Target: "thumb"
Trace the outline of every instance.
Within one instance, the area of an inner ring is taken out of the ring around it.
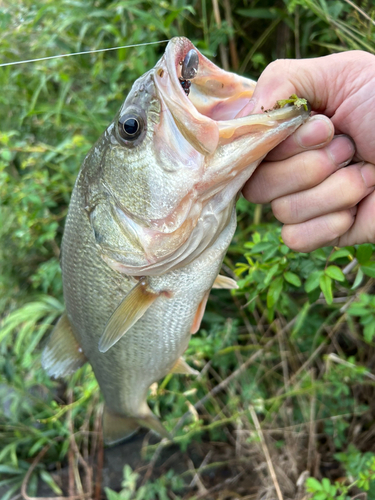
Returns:
[[[353,84],[353,73],[358,66],[360,59],[364,59],[363,64],[369,62],[367,53],[360,51],[351,51],[343,53],[336,54],[314,59],[286,60],[276,60],[267,67],[261,75],[258,81],[252,98],[239,114],[238,116],[244,116],[254,113],[261,113],[265,110],[273,108],[277,100],[286,99],[293,94],[307,99],[313,110],[331,117],[351,92]]]

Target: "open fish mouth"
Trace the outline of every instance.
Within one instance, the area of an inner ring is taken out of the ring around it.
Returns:
[[[293,105],[258,114],[236,118],[252,96],[256,85],[254,81],[220,69],[197,50],[188,39],[180,37],[170,40],[163,56],[154,68],[137,81],[121,109],[119,125],[125,117],[129,121],[129,110],[142,108],[140,114],[148,113],[149,124],[130,149],[117,148],[114,154],[123,155],[125,163],[110,169],[111,161],[102,163],[112,177],[105,177],[108,197],[115,193],[115,207],[109,212],[105,202],[91,217],[97,243],[102,247],[102,257],[112,269],[132,276],[157,275],[185,266],[211,246],[228,226],[235,227],[234,205],[237,194],[267,153],[297,129],[309,117],[309,110]],[[99,214],[109,222],[113,230],[104,234],[98,220]]]
[[[261,127],[274,126],[276,122],[280,123],[297,116],[309,116],[309,111],[291,106],[241,118],[235,118],[248,102],[254,91],[256,82],[232,73],[222,70],[203,55],[198,50],[187,38],[179,37],[173,39],[169,42],[164,55],[155,68],[155,84],[163,100],[171,112],[181,133],[201,154],[208,155],[213,154],[218,146],[254,130],[257,124]],[[183,74],[184,63],[190,52],[194,52],[198,61],[195,74],[189,81],[189,96],[185,91]],[[284,98],[289,96],[279,96]]]

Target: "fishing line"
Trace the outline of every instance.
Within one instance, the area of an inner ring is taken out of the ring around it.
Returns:
[[[165,43],[169,42],[169,39],[166,40],[137,44],[100,49],[64,54],[33,59],[6,63],[1,63],[0,67],[10,66],[41,61],[80,55],[90,54],[103,52],[126,48],[131,48],[135,47],[151,45]]]

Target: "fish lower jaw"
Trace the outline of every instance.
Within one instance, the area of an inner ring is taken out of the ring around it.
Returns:
[[[206,249],[216,245],[223,246],[228,246],[233,235],[236,224],[236,215],[234,209],[234,198],[219,214],[215,214],[209,205],[208,205],[199,218],[198,222],[188,235],[185,241],[168,254],[149,262],[138,265],[129,264],[126,260],[126,255],[119,252],[111,251],[102,252],[101,257],[114,271],[130,276],[138,277],[143,276],[158,276],[177,269],[184,267],[194,260],[200,257]],[[164,235],[167,237],[172,235]],[[225,244],[221,243],[225,240]]]

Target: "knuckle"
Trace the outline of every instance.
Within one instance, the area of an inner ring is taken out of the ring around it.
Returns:
[[[276,219],[283,223],[285,223],[289,221],[291,213],[291,206],[290,201],[289,201],[291,197],[283,197],[276,199],[271,202],[271,207],[273,212]]]
[[[335,184],[337,191],[338,195],[343,202],[344,206],[352,206],[358,203],[362,199],[366,192],[367,188],[365,184],[359,168],[355,166],[349,167],[339,170],[335,176]]]
[[[276,59],[269,64],[265,70],[271,74],[274,74],[275,70],[277,73],[275,74],[278,74],[278,72],[280,69],[284,70],[286,65],[288,64],[288,60],[284,59]]]
[[[300,170],[299,174],[300,178],[299,180],[302,188],[308,188],[313,187],[318,184],[323,180],[324,176],[322,173],[322,168],[323,160],[321,152],[311,151],[300,154],[301,158]],[[312,168],[312,165],[317,165],[319,168]]]
[[[299,252],[303,251],[304,247],[303,242],[301,242],[301,240],[299,236],[298,231],[295,231],[293,227],[289,226],[284,226],[282,229],[282,233],[281,233],[284,243],[291,249],[295,251]]]
[[[351,226],[353,222],[354,217],[350,210],[345,210],[331,215],[330,217],[325,218],[325,227],[323,230],[329,237],[330,240],[333,240],[343,235]]]
[[[308,151],[300,153],[297,158],[298,162],[293,172],[294,178],[294,183],[296,187],[296,190],[304,190],[315,187],[331,175],[334,169],[328,159],[324,151],[321,150],[317,151]]]

